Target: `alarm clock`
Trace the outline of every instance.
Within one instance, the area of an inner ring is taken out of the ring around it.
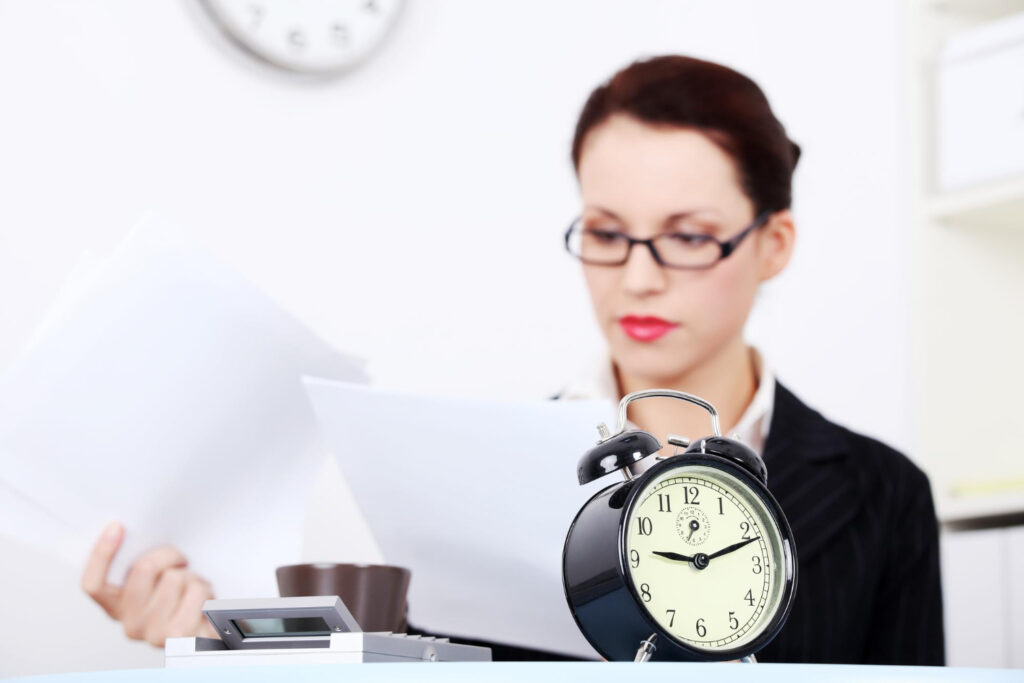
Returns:
[[[568,532],[563,551],[563,581],[567,602],[578,627],[597,652],[607,660],[714,661],[742,659],[754,661],[753,655],[778,635],[791,609],[797,583],[797,558],[791,530],[779,504],[768,490],[766,468],[758,453],[738,440],[722,437],[716,408],[699,397],[676,391],[656,389],[628,394],[619,403],[618,429],[612,434],[604,424],[599,425],[600,441],[579,460],[578,478],[581,485],[618,471],[626,478],[599,491],[580,509]],[[677,447],[675,455],[660,458],[661,443],[650,433],[627,428],[626,410],[631,402],[654,397],[679,399],[702,407],[710,413],[713,434],[693,441],[669,434],[667,442]],[[657,462],[636,476],[629,467],[651,456]]]

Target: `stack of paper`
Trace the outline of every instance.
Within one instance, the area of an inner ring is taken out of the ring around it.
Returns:
[[[119,571],[143,550],[167,542],[184,551],[193,569],[211,580],[218,597],[276,595],[274,567],[298,560],[306,496],[324,453],[300,379],[305,373],[352,381],[365,381],[358,363],[334,351],[214,258],[177,240],[174,230],[152,219],[135,229],[118,250],[66,295],[29,350],[0,380],[0,532],[79,565],[106,522],[119,519],[129,529]]]
[[[335,352],[213,258],[179,241],[167,227],[152,220],[134,231],[114,255],[78,278],[25,354],[0,380],[0,532],[79,565],[102,528],[110,519],[123,521],[129,532],[111,581],[142,551],[164,542],[182,549],[194,570],[211,580],[219,598],[275,595],[274,567],[298,561],[308,492],[326,454],[321,429],[386,561],[411,568],[410,623],[427,631],[593,657],[573,621],[561,591],[561,550],[567,528],[587,497],[610,481],[578,487],[575,462],[596,441],[595,423],[615,417],[609,402],[559,401],[509,402],[411,396],[358,385],[365,380],[358,363]]]

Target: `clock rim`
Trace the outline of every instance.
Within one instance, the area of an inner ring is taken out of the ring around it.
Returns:
[[[790,526],[781,507],[765,484],[738,465],[723,457],[708,453],[684,453],[665,458],[624,484],[632,483],[619,518],[617,532],[618,561],[617,568],[629,594],[635,601],[642,617],[652,628],[652,632],[663,637],[695,658],[704,661],[721,661],[741,658],[759,651],[773,640],[781,630],[791,611],[795,597],[798,577],[797,551]],[[729,649],[702,649],[680,640],[664,629],[652,616],[637,593],[628,570],[628,551],[626,546],[628,522],[641,493],[658,474],[668,469],[678,469],[700,464],[727,472],[746,484],[760,498],[779,529],[785,558],[790,570],[784,577],[783,592],[777,611],[759,635],[742,646]],[[784,551],[788,544],[789,552]]]
[[[218,0],[193,0],[202,8],[203,12],[223,36],[243,52],[266,66],[294,75],[312,78],[329,79],[341,76],[361,66],[385,44],[395,32],[396,27],[405,11],[406,0],[391,0],[396,6],[394,14],[382,37],[372,46],[358,57],[341,65],[327,68],[300,67],[277,60],[263,52],[257,47],[242,37],[225,22],[213,6]]]

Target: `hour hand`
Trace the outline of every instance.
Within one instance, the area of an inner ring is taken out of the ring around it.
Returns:
[[[672,560],[684,562],[693,562],[694,558],[689,556],[673,552],[665,551],[652,551],[653,554]]]

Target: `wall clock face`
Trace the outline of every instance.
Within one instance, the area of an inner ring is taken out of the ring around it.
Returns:
[[[403,0],[200,0],[203,6],[226,34],[249,53],[268,63],[290,71],[313,74],[328,75],[344,72],[363,60],[382,42],[392,28],[402,8]]]
[[[625,556],[631,589],[649,615],[666,633],[687,646],[704,651],[723,651],[741,648],[763,634],[778,613],[786,588],[787,549],[778,525],[763,499],[724,470],[705,466],[672,467],[648,482],[636,497],[625,521]]]

